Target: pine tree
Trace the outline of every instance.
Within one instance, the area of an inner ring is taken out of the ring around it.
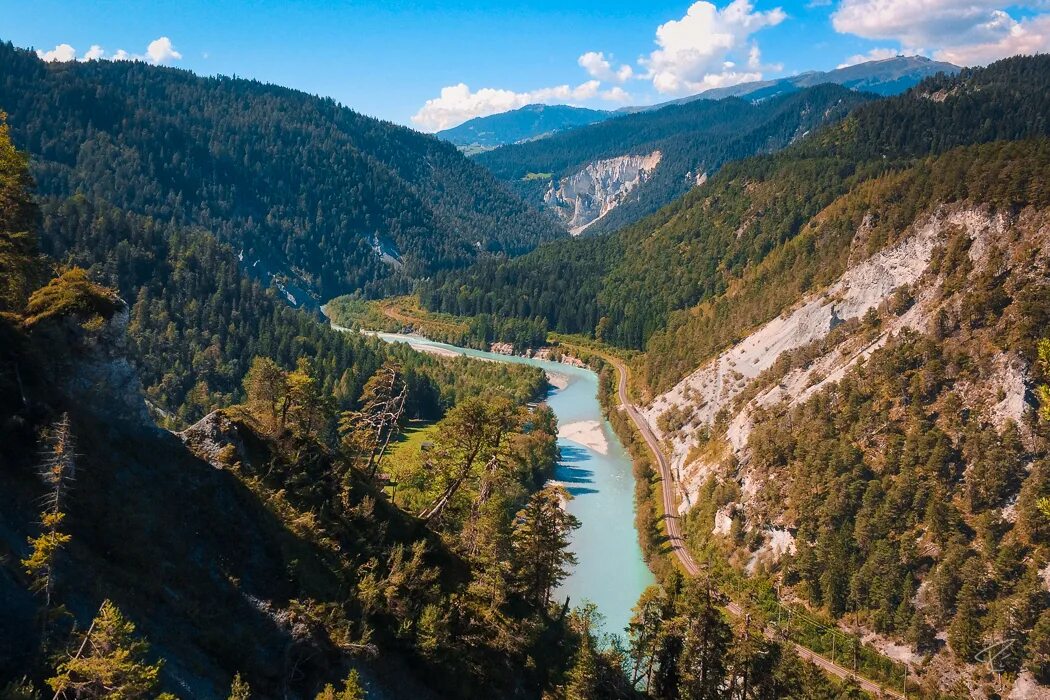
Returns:
[[[286,373],[271,359],[257,356],[253,359],[250,367],[242,382],[246,397],[246,406],[251,414],[263,427],[265,431],[273,433],[278,429],[281,409],[286,399]]]
[[[333,684],[327,684],[321,692],[317,695],[315,700],[366,700],[367,694],[361,685],[358,670],[352,669],[343,683],[343,688],[337,692]]]
[[[1050,610],[1043,610],[1029,635],[1026,650],[1026,667],[1031,671],[1038,681],[1045,684],[1050,683]]]
[[[979,602],[972,583],[967,581],[962,587],[958,595],[956,605],[956,614],[948,629],[948,641],[954,653],[960,658],[966,661],[971,661],[980,650],[981,644],[981,628],[979,618]]]
[[[109,700],[136,700],[149,697],[157,684],[161,663],[150,664],[146,660],[149,650],[148,643],[135,635],[135,625],[126,619],[111,601],[106,599],[82,640],[76,653],[58,665],[57,675],[47,681],[58,696],[89,700],[105,698]]]
[[[543,608],[549,606],[552,590],[567,577],[570,569],[576,562],[576,556],[568,549],[570,533],[581,525],[579,520],[562,508],[562,500],[570,497],[564,488],[559,486],[547,486],[536,493],[530,498],[525,508],[518,513],[512,540],[515,566],[519,583],[526,597]]]
[[[42,534],[29,540],[32,549],[30,555],[21,562],[27,574],[31,577],[33,589],[44,594],[46,607],[50,607],[55,583],[55,566],[57,555],[70,541],[72,537],[61,530],[65,515],[63,510],[67,495],[75,478],[76,464],[75,441],[67,413],[51,427],[44,458],[39,468],[39,475],[49,489],[44,499],[44,510],[41,515]]]
[[[39,264],[36,239],[33,233],[39,215],[32,197],[33,182],[29,172],[27,155],[15,148],[10,139],[5,113],[0,112],[0,312],[8,311],[21,312],[25,306],[30,290],[35,286],[43,267]]]
[[[249,684],[243,680],[239,671],[235,675],[232,681],[228,700],[249,700],[251,696],[251,689]]]
[[[686,625],[680,665],[681,695],[692,700],[716,700],[722,697],[722,689],[726,683],[728,658],[732,640],[732,631],[715,601],[713,590],[709,581],[701,582],[689,597],[689,608],[686,615]]]
[[[1037,351],[1039,367],[1044,377],[1050,379],[1050,338],[1045,338],[1039,341]],[[1040,404],[1039,416],[1045,421],[1050,422],[1050,385],[1044,383],[1037,386],[1036,390],[1036,394]]]
[[[632,667],[631,682],[633,686],[648,689],[651,683],[658,644],[663,625],[663,613],[667,602],[659,586],[650,586],[643,592],[634,608],[634,612],[627,630],[630,647],[630,655]]]
[[[569,675],[569,682],[566,688],[566,700],[593,700],[598,697],[599,675],[596,644],[592,628],[595,618],[598,614],[596,606],[589,604],[582,609],[573,612],[572,624],[579,637],[579,643],[573,665]]]
[[[344,412],[340,417],[339,428],[343,446],[360,470],[374,479],[391,439],[398,434],[404,414],[408,390],[400,365],[388,361],[366,383],[359,400],[361,405],[360,410]]]

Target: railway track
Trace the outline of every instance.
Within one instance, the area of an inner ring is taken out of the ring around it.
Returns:
[[[669,544],[684,571],[691,576],[699,576],[701,570],[684,544],[680,528],[680,521],[675,509],[674,480],[669,463],[647,421],[630,401],[627,390],[627,367],[622,361],[606,354],[606,359],[616,367],[618,374],[618,394],[620,403],[640,432],[657,462],[660,472],[664,517]],[[799,657],[816,665],[832,675],[844,679],[854,679],[863,690],[877,697],[895,698],[905,700],[906,696],[900,692],[878,684],[793,641],[788,641]],[[728,612],[738,618],[744,612],[738,604],[731,602],[725,607]],[[774,637],[772,630],[768,629],[763,631],[768,638]]]

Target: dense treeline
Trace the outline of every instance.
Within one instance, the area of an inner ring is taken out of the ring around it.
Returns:
[[[992,354],[1010,351],[1013,345],[1034,356],[1033,339],[1050,317],[1048,289],[1000,288],[992,278],[967,294],[959,318],[947,320],[947,333],[956,322],[963,333],[947,339],[908,332],[874,355],[864,367],[785,415],[761,415],[749,440],[756,471],[777,474],[756,498],[763,517],[798,519],[797,551],[784,568],[783,581],[809,603],[836,618],[849,614],[867,627],[908,641],[921,654],[933,653],[943,644],[935,638],[938,630],[946,630],[948,647],[959,661],[969,662],[995,638],[1015,644],[997,661],[1000,668],[1014,673],[1027,666],[1042,683],[1050,681],[1047,649],[1050,644],[1050,600],[1039,572],[1046,562],[1050,519],[1038,502],[1050,495],[1045,429],[1008,421],[997,427],[986,412],[963,409],[959,390],[987,375]],[[706,505],[697,512],[697,533],[711,529],[703,515],[733,495],[712,482],[700,498]],[[1028,330],[994,320],[1000,315],[1009,319],[1034,311]]]
[[[370,294],[405,287],[409,278],[468,263],[482,251],[518,254],[562,234],[449,144],[410,130],[363,116],[332,101],[283,88],[240,79],[197,77],[189,72],[126,61],[48,63],[9,44],[0,44],[0,108],[8,112],[15,143],[31,153],[40,193],[65,197],[77,193],[165,221],[203,226],[242,253],[245,265],[279,276],[302,302],[309,293],[324,299],[359,290]],[[380,250],[393,255],[384,262]]]
[[[413,390],[410,414],[435,419],[459,398],[479,393],[491,382],[498,382],[519,396],[530,397],[542,392],[542,377],[499,365],[468,370],[461,363],[425,357],[406,348],[326,328],[315,314],[289,308],[274,292],[246,276],[233,250],[204,231],[177,226],[91,202],[80,196],[63,201],[49,201],[43,208],[42,247],[51,257],[86,268],[93,279],[118,289],[130,305],[129,351],[151,401],[178,425],[195,421],[214,407],[234,404],[243,398],[241,382],[255,356],[269,357],[288,369],[302,356],[309,356],[323,386],[343,408],[351,406],[367,379],[387,357],[395,357],[404,367]]]
[[[563,684],[580,640],[566,613],[553,606],[552,591],[573,562],[566,543],[575,522],[561,508],[558,490],[540,488],[557,459],[555,423],[549,409],[525,406],[544,381],[539,370],[525,371],[532,391],[517,394],[481,365],[473,381],[486,383],[485,397],[455,397],[425,471],[427,512],[407,514],[395,508],[381,492],[386,446],[400,431],[420,388],[405,366],[359,339],[334,334],[312,349],[293,336],[294,369],[256,355],[243,381],[243,401],[176,437],[153,428],[121,351],[125,303],[79,268],[62,269],[39,256],[34,233],[40,218],[30,200],[26,158],[14,150],[0,121],[0,272],[5,283],[0,320],[0,480],[3,539],[0,586],[6,609],[0,628],[0,687],[5,697],[37,697],[41,688],[84,697],[129,697],[223,696],[231,678],[235,697],[248,697],[250,685],[264,695],[330,698],[338,680],[346,697],[362,698],[364,684],[398,697],[536,697]],[[50,243],[65,243],[69,257],[88,256],[79,245],[99,245],[96,274],[142,289],[140,302],[152,308],[132,319],[132,341],[146,344],[151,312],[167,326],[165,356],[181,362],[180,346],[214,333],[215,351],[201,350],[218,364],[239,359],[219,346],[281,351],[284,331],[322,326],[304,312],[287,310],[254,282],[238,282],[235,257],[208,237],[75,199],[47,212]],[[318,367],[327,360],[369,375],[344,412]],[[272,345],[251,345],[252,322],[269,320],[279,329]],[[211,272],[240,293],[196,279]],[[436,363],[444,371],[465,375],[454,363]],[[229,330],[213,325],[212,312],[230,324]],[[155,286],[157,279],[171,281],[167,294]],[[210,303],[192,308],[197,294]],[[211,268],[196,256],[217,258]]]
[[[937,165],[922,165],[916,160],[965,144],[1044,137],[1050,133],[1050,56],[1011,58],[982,69],[965,70],[959,76],[930,78],[904,95],[862,105],[840,124],[832,125],[777,154],[746,159],[725,166],[713,179],[655,214],[608,237],[548,244],[519,259],[484,261],[467,270],[443,275],[421,289],[421,300],[427,308],[465,315],[484,313],[546,319],[551,329],[589,334],[623,347],[652,349],[653,370],[648,373],[659,389],[707,357],[690,351],[691,343],[676,343],[675,334],[690,317],[685,311],[675,317],[673,329],[664,333],[672,313],[720,296],[734,289],[741,278],[775,252],[784,274],[756,281],[774,296],[779,284],[791,289],[776,305],[766,306],[767,319],[826,277],[820,262],[792,271],[793,260],[808,250],[811,261],[844,260],[842,244],[848,245],[852,232],[833,229],[857,221],[843,220],[825,226],[817,214],[862,183],[914,166],[918,168],[906,196],[914,204],[896,209],[899,214],[915,214],[914,203],[935,204],[934,197],[974,196],[983,202],[983,184],[990,184],[1004,203],[1022,203],[1041,181],[1043,150],[1038,141],[1031,157],[1022,146],[985,154],[994,160],[985,167],[964,152]],[[669,372],[657,369],[670,346],[685,348],[685,354]],[[823,236],[809,236],[794,253],[783,247],[790,240],[821,225]],[[973,182],[973,177],[994,176],[995,183]],[[1009,159],[1020,155],[1024,164],[1015,167]],[[933,187],[922,179],[923,173],[939,185]],[[732,341],[732,333],[719,338]]]
[[[498,317],[486,314],[469,317],[459,317],[421,311],[414,296],[395,297],[377,301],[368,301],[352,296],[344,296],[332,300],[325,305],[324,311],[334,324],[347,328],[398,333],[417,333],[431,340],[464,347],[488,350],[493,343],[508,343],[516,354],[544,346],[548,341],[548,330],[545,320],[537,318]]]
[[[650,214],[691,189],[702,174],[712,175],[725,163],[759,153],[775,151],[821,125],[842,118],[852,108],[872,97],[830,83],[756,102],[735,98],[697,101],[619,117],[538,140],[507,146],[479,155],[475,159],[520,191],[531,202],[540,207],[549,182],[543,178],[525,178],[531,173],[552,173],[555,179],[575,173],[594,160],[660,151],[663,157],[649,180],[642,184],[611,211],[588,228],[588,235],[610,232]]]

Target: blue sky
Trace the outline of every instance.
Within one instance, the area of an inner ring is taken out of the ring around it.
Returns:
[[[696,2],[593,0],[527,2],[463,0],[435,4],[401,0],[341,2],[140,2],[35,0],[29,3],[0,0],[0,38],[33,47],[52,60],[127,57],[174,65],[202,73],[252,77],[332,97],[365,113],[431,131],[469,118],[537,101],[609,108],[661,101],[715,86],[815,69],[826,70],[861,58],[914,52],[966,65],[985,63],[1012,53],[1050,50],[1050,14],[1047,0],[1025,0],[1013,6],[992,0],[844,0]]]

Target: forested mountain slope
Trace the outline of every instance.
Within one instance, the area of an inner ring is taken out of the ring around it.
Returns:
[[[796,609],[833,620],[909,664],[928,697],[987,697],[1005,694],[1020,675],[1018,697],[1038,697],[1050,679],[1050,476],[1050,338],[1050,56],[1013,58],[951,77],[929,79],[904,95],[861,106],[847,118],[778,153],[729,164],[708,183],[641,223],[610,237],[549,245],[519,260],[481,266],[422,299],[440,308],[543,315],[566,330],[587,330],[619,344],[646,349],[631,368],[648,397],[645,414],[671,457],[692,549],[772,586]],[[995,658],[1007,685],[999,688],[980,663],[989,644],[1005,652]]]
[[[534,104],[497,114],[471,119],[455,127],[437,132],[435,136],[452,143],[466,151],[490,148],[548,136],[557,132],[598,122],[613,116],[612,112],[561,105]]]
[[[31,52],[4,43],[0,47],[0,110],[7,111],[15,144],[30,151],[40,194],[65,197],[78,192],[129,211],[180,224],[202,225],[240,253],[246,266],[276,275],[299,303],[360,290],[370,293],[405,287],[405,279],[472,262],[481,251],[517,254],[562,234],[449,144],[410,130],[363,116],[333,102],[284,88],[239,79],[198,77],[189,72],[126,61],[44,63]]]
[[[1050,135],[1050,57],[1040,56],[1005,60],[984,69],[967,70],[954,77],[931,78],[904,94],[859,107],[844,121],[815,133],[777,154],[750,158],[727,165],[714,178],[655,214],[609,237],[553,243],[517,260],[492,260],[444,277],[422,288],[421,299],[429,308],[465,315],[484,313],[545,318],[553,331],[592,333],[613,344],[638,349],[654,348],[644,374],[653,389],[667,388],[745,330],[771,318],[817,285],[828,284],[844,270],[843,243],[825,243],[830,233],[817,238],[799,253],[784,244],[825,220],[818,215],[837,198],[878,177],[909,169],[922,159],[960,145]],[[780,278],[755,284],[764,296],[751,319],[736,325],[726,322],[730,306],[738,312],[745,307],[736,290],[744,277],[769,256],[783,268]],[[675,340],[684,323],[700,324],[699,314],[685,310],[710,299],[712,320],[726,332],[691,335],[693,343]],[[967,188],[962,172],[942,172],[947,197]],[[929,180],[919,179],[910,194],[916,206],[930,206]]]
[[[851,108],[871,98],[838,86],[822,85],[757,103],[735,98],[713,101],[703,100],[684,105],[674,105],[655,111],[622,116],[527,143],[507,146],[476,156],[476,160],[523,194],[530,203],[557,211],[589,204],[589,198],[606,198],[612,210],[588,227],[588,233],[608,232],[635,221],[677,198],[717,171],[724,163],[759,153],[775,151],[821,125],[842,118]],[[592,188],[576,188],[580,193],[562,194],[563,184],[592,166],[632,156],[658,158],[658,163],[639,183],[609,194]]]
[[[348,697],[536,697],[562,683],[581,639],[575,614],[550,615],[550,592],[570,558],[563,548],[568,519],[546,541],[535,529],[558,521],[558,492],[542,488],[556,459],[556,428],[550,410],[525,406],[547,387],[540,370],[422,359],[327,331],[304,312],[287,309],[250,280],[237,281],[232,255],[201,232],[184,232],[75,200],[49,213],[52,240],[82,259],[98,246],[96,273],[139,288],[138,312],[82,269],[58,266],[35,247],[39,213],[31,201],[27,159],[13,148],[0,120],[0,483],[0,692],[6,697],[37,697],[44,687],[62,696],[226,698],[231,688],[256,697],[310,698],[335,696],[324,684],[343,685]],[[272,352],[282,362],[290,354],[294,370],[255,354],[245,376],[239,405],[216,411],[178,435],[158,429],[147,413],[138,373],[126,353],[155,378],[166,361],[180,380],[185,356],[206,376],[208,363],[238,363],[240,353]],[[437,505],[422,519],[393,506],[378,478],[383,440],[396,440],[404,420],[429,404],[440,421],[429,466],[447,470],[455,489],[439,478],[417,479],[416,498]],[[332,381],[338,369],[370,379],[362,388],[352,379],[346,412],[338,412]],[[202,255],[217,255],[219,279],[238,291],[191,279]],[[171,306],[180,296],[205,290],[208,304]],[[162,327],[151,342],[144,338],[154,310]],[[196,342],[211,332],[213,347],[196,353]],[[593,668],[613,672],[605,657],[595,653]],[[299,325],[302,336],[287,334],[298,318],[314,326]],[[170,281],[171,295],[157,288],[156,279]],[[391,414],[378,432],[373,419]],[[73,228],[63,240],[59,219]]]
[[[542,371],[525,366],[430,358],[327,330],[305,312],[286,308],[255,280],[241,279],[233,252],[201,229],[183,229],[80,198],[48,203],[43,218],[31,200],[27,159],[13,148],[0,120],[0,493],[0,693],[6,698],[62,697],[193,698],[482,698],[696,697],[733,688],[733,695],[856,700],[856,688],[833,683],[786,648],[726,621],[710,585],[675,582],[646,592],[628,652],[604,638],[594,607],[570,609],[553,595],[574,560],[567,543],[576,520],[561,507],[568,493],[548,482],[558,455],[554,414],[536,401],[547,387]],[[140,371],[156,400],[176,400],[194,375],[202,378],[170,422],[185,420],[196,410],[237,400],[176,434],[160,430],[145,410]],[[399,441],[406,417],[434,420],[429,447],[413,451]],[[49,251],[91,268],[66,268],[39,253],[34,235],[42,217]],[[92,278],[110,281],[137,296],[134,308]],[[685,642],[710,638],[708,647]]]
[[[681,483],[691,541],[697,548],[714,547],[746,572],[780,580],[782,595],[872,634],[879,645],[916,666],[928,692],[986,698],[995,690],[975,664],[989,644],[1005,650],[995,664],[1011,678],[1026,670],[1019,697],[1032,697],[1030,682],[1050,683],[1050,391],[1050,224],[1050,138],[958,148],[906,170],[872,180],[829,205],[805,231],[753,270],[724,300],[703,304],[652,345],[645,365],[651,376],[682,365],[658,362],[659,353],[697,355],[724,342],[733,344],[652,402],[645,414],[664,439]],[[830,278],[760,327],[751,326],[798,289],[798,273],[827,279],[806,261],[819,259]]]

